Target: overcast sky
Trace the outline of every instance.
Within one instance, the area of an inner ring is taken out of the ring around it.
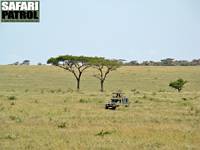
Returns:
[[[194,58],[200,58],[200,0],[59,0],[55,1],[47,0],[41,0],[41,14],[40,23],[0,23],[0,64],[6,64],[29,59],[33,63],[42,62],[44,64],[49,57],[54,56],[67,54],[76,55],[99,56],[103,56],[107,58],[119,58],[129,60],[158,60],[169,57],[179,59],[185,59],[190,60]]]

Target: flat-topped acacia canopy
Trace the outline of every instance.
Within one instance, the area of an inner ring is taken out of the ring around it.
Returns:
[[[59,63],[63,63],[61,64],[65,63],[78,64],[78,63],[87,64],[91,64],[95,61],[93,60],[102,59],[104,58],[96,57],[92,57],[80,56],[64,55],[63,56],[53,57],[50,58],[47,62],[48,64],[59,65]]]
[[[121,64],[120,62],[116,60],[112,60],[106,59],[102,57],[94,57],[78,56],[66,55],[62,55],[64,56],[53,57],[48,60],[47,63],[50,64],[54,65],[69,71],[70,72],[74,75],[77,81],[77,90],[79,90],[80,86],[80,81],[83,71],[85,71],[87,68],[92,67],[96,68],[99,71],[93,76],[100,80],[101,88],[102,93],[103,91],[103,85],[106,78],[109,73],[114,70],[118,68]]]

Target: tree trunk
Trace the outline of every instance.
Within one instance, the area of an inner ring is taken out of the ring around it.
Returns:
[[[101,90],[99,91],[104,92],[104,80],[100,80]]]
[[[79,91],[80,87],[80,79],[77,79],[77,91]]]

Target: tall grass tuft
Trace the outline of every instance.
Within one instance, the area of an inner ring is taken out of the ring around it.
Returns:
[[[14,96],[8,96],[8,100],[15,100],[18,99]]]

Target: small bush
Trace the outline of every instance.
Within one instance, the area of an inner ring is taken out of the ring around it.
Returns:
[[[74,90],[70,88],[69,89],[68,87],[67,92],[72,93],[73,93]]]
[[[10,96],[9,95],[8,100],[15,100],[18,99],[14,96]]]
[[[65,128],[66,126],[66,122],[61,122],[57,124],[57,127],[60,128]]]
[[[43,94],[44,93],[44,89],[41,89],[41,94]]]
[[[181,99],[185,101],[188,99],[184,97]]]
[[[163,89],[159,89],[158,93],[159,92],[165,92],[165,90]]]
[[[141,98],[146,99],[148,97],[145,95]]]
[[[64,109],[64,112],[69,112],[70,111],[66,106]]]
[[[140,92],[138,91],[136,91],[135,94],[140,94]]]
[[[89,103],[91,101],[88,99],[82,99],[82,98],[78,101],[81,103]]]
[[[131,89],[131,92],[136,92],[138,90],[134,89]]]
[[[198,108],[196,108],[195,110],[195,114],[197,117],[200,113],[200,109]]]
[[[10,105],[15,105],[15,102],[11,102]]]
[[[14,140],[18,137],[14,134],[8,134],[4,136],[4,139],[7,139]]]
[[[136,99],[135,103],[139,103],[138,99],[137,101]]]
[[[154,98],[150,97],[149,100],[151,101],[156,100]]]
[[[192,106],[190,106],[190,111],[193,111],[194,109],[194,107]]]
[[[98,104],[99,102],[100,104],[104,102],[103,100],[98,100]]]
[[[51,93],[55,93],[55,91],[54,90],[50,90]]]
[[[20,117],[16,116],[9,116],[10,119],[16,121],[18,123],[22,122],[22,119]]]
[[[62,92],[62,91],[60,88],[55,91],[58,93]]]
[[[93,97],[94,96],[98,96],[95,94],[90,94],[89,96]]]
[[[5,108],[6,107],[0,107],[0,111],[3,111]]]
[[[15,120],[16,117],[14,116],[10,116],[8,117],[12,120]]]
[[[95,135],[98,136],[105,137],[103,136],[111,134],[113,133],[109,131],[105,131],[101,130],[100,132]]]
[[[140,94],[139,90],[138,92],[137,89],[131,89],[131,93],[132,92],[135,94]]]
[[[17,116],[15,120],[17,123],[21,123],[23,120],[19,117]]]
[[[152,95],[154,96],[158,93],[155,92],[153,92]]]
[[[49,121],[51,122],[52,121],[52,117],[49,117]]]
[[[180,79],[177,80],[169,83],[169,86],[175,89],[179,92],[182,92],[180,91],[184,88],[182,87],[189,81],[184,80],[180,78]]]

